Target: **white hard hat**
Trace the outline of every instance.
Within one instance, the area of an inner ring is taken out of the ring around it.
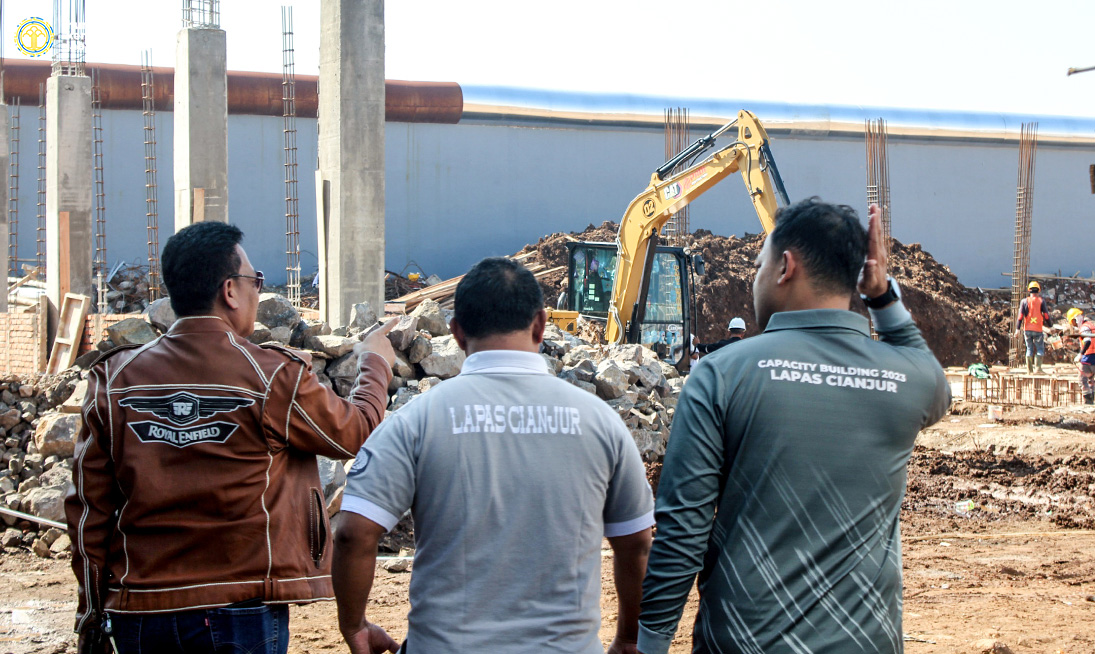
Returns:
[[[744,320],[740,317],[736,317],[731,320],[729,324],[728,329],[732,330],[736,329],[745,330],[746,328],[746,324]]]

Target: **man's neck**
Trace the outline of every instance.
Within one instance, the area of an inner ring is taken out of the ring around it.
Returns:
[[[210,310],[190,316],[180,316],[180,318],[187,317],[214,317],[219,318],[225,322],[238,337],[245,338],[240,332],[239,328],[233,320],[233,314],[224,307],[218,304],[215,304]]]
[[[779,310],[784,311],[796,311],[825,309],[850,310],[851,299],[850,296],[837,295],[829,295],[811,296],[806,295],[799,297],[795,297],[789,298],[787,303]]]
[[[527,333],[522,333],[495,335],[478,339],[468,338],[467,343],[466,354],[470,356],[478,352],[498,350],[506,350],[539,353],[540,344],[533,341]]]

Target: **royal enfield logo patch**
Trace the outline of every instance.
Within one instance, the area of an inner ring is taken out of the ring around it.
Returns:
[[[216,422],[189,429],[179,429],[151,421],[134,422],[128,424],[142,443],[151,443],[155,442],[166,443],[180,448],[197,443],[224,443],[239,426],[234,424],[225,422]]]
[[[129,397],[120,401],[119,405],[139,412],[150,413],[160,418],[165,419],[178,426],[185,426],[203,418],[210,417],[218,413],[227,412],[255,404],[255,399],[235,397],[199,396],[185,392],[180,392],[173,395],[156,397]]]

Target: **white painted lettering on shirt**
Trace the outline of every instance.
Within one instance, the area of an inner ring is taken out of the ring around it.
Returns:
[[[464,405],[462,410],[458,407],[449,407],[453,434],[476,433],[502,433],[507,432],[517,434],[581,434],[579,409],[575,407],[538,405],[487,405],[472,404]]]
[[[899,384],[906,382],[906,374],[885,369],[850,366],[778,359],[762,359],[756,363],[759,368],[768,369],[771,380],[787,382],[806,383],[816,385],[825,384],[833,387],[858,389],[897,393]]]

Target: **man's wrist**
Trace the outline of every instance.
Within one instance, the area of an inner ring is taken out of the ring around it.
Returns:
[[[883,292],[871,295],[865,294],[860,296],[869,309],[881,309],[886,307],[900,299],[900,292],[895,281],[891,277],[887,277],[886,287]]]

